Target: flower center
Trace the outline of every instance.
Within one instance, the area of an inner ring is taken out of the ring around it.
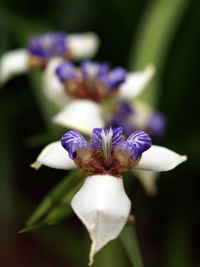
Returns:
[[[72,64],[66,61],[56,68],[56,73],[61,82],[64,83],[66,92],[70,95],[75,98],[84,99],[89,99],[94,101],[98,103],[104,100],[114,96],[117,92],[120,84],[124,82],[126,78],[126,72],[122,67],[118,67],[110,71],[108,64],[104,63],[100,63],[87,61],[83,61],[78,69]]]
[[[69,131],[62,137],[61,142],[62,146],[68,151],[70,157],[75,163],[78,167],[87,172],[91,172],[94,174],[109,174],[120,177],[121,173],[129,170],[137,165],[140,160],[142,153],[151,147],[151,139],[146,133],[141,131],[137,131],[131,134],[126,141],[124,141],[121,126],[116,128],[105,129],[95,128],[93,131],[93,135],[90,143],[86,141],[82,135],[76,131]]]

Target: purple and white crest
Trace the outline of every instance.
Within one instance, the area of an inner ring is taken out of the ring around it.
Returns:
[[[127,74],[125,70],[121,67],[116,67],[118,68],[115,68],[111,71],[108,73],[103,75],[99,75],[99,81],[106,85],[110,92],[116,88],[122,83],[126,80]]]
[[[152,144],[150,137],[145,132],[139,131],[134,132],[125,142],[123,139],[122,130],[121,126],[116,128],[104,129],[94,128],[91,143],[89,143],[85,140],[81,134],[76,131],[69,131],[62,137],[61,142],[62,146],[68,151],[70,158],[74,160],[78,158],[79,166],[85,170],[100,174],[103,173],[120,174],[120,172],[128,170],[133,167],[135,162],[142,154],[142,153],[150,148]],[[87,159],[87,164],[83,164],[83,160],[79,154],[77,153],[80,148],[84,148],[85,152],[84,157],[88,152]],[[122,169],[121,162],[121,157],[123,162],[123,167]]]
[[[66,34],[61,32],[51,32],[40,35],[37,35],[32,37],[29,41],[28,45],[28,49],[29,53],[40,58],[44,60],[47,60],[53,57],[66,55],[67,51],[66,44]]]
[[[80,68],[82,75],[86,78],[94,78],[102,76],[100,75],[105,75],[109,70],[109,64],[105,62],[101,63],[96,62],[87,60],[85,60],[81,62]]]
[[[63,83],[67,80],[65,79],[75,79],[76,77],[76,70],[74,65],[70,62],[66,62],[62,63],[57,69],[56,67],[56,73],[58,76],[61,82]]]
[[[85,147],[89,147],[90,145],[84,138],[80,133],[74,130],[75,131],[70,131],[68,132],[62,137],[61,142],[62,146],[67,150],[71,159],[74,160],[77,156],[77,150],[80,148]]]
[[[120,85],[126,80],[127,74],[124,68],[118,67],[111,70],[109,68],[109,64],[105,62],[101,63],[87,60],[82,62],[79,69],[75,67],[72,63],[66,62],[61,64],[57,67],[55,71],[60,81],[65,84],[66,90],[69,94],[76,98],[81,98],[93,100],[99,102],[107,98],[111,95],[114,90],[117,90]],[[71,90],[70,81],[71,78],[73,78],[73,91]]]

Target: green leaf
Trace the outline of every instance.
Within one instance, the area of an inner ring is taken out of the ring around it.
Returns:
[[[83,177],[82,179],[78,180],[80,181],[69,191],[68,191],[60,201],[60,204],[58,205],[50,211],[47,215],[44,220],[50,225],[55,224],[61,221],[72,214],[72,210],[70,204],[72,199],[75,194],[80,188],[82,185],[84,181]]]
[[[137,238],[135,228],[133,224],[125,226],[125,227],[120,235],[120,239],[128,255],[131,262],[134,267],[143,267],[143,264],[140,252]]]
[[[136,69],[143,69],[147,64],[151,63],[155,64],[157,72],[154,78],[146,90],[141,94],[140,99],[145,101],[155,107],[158,105],[159,95],[159,80],[161,76],[163,66],[172,40],[178,28],[182,18],[185,12],[190,1],[188,0],[169,0],[165,1],[161,0],[151,1],[142,18],[138,29],[136,38],[132,48],[130,59],[129,66],[131,70]]]
[[[34,226],[29,226],[17,232],[19,233],[19,234],[27,232],[30,232],[37,229],[42,227],[43,226],[47,224],[45,223],[39,223],[41,224],[32,225]]]
[[[68,202],[68,205],[61,205],[53,209],[46,217],[47,224],[50,225],[56,224],[60,222],[64,219],[72,214],[72,210]]]
[[[72,189],[80,180],[79,175],[79,170],[74,170],[56,186],[52,189],[52,190],[44,199],[40,204],[32,215],[27,222],[27,226],[30,226],[34,224],[43,217],[44,217],[51,208],[60,202],[63,197],[65,197],[66,193]]]

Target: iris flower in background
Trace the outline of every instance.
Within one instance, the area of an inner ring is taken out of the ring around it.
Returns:
[[[164,147],[152,145],[150,136],[142,131],[136,131],[129,136],[126,141],[123,138],[121,127],[106,129],[95,128],[92,135],[91,142],[87,142],[79,132],[75,131],[70,131],[65,134],[60,141],[52,143],[44,148],[36,160],[31,166],[38,169],[42,164],[49,167],[68,170],[76,167],[80,168],[85,172],[89,174],[80,190],[76,193],[71,202],[72,209],[83,223],[88,230],[92,243],[90,253],[90,265],[92,264],[94,255],[105,245],[110,241],[118,237],[124,226],[128,218],[131,207],[130,201],[124,190],[123,181],[121,173],[133,169],[131,168],[155,171],[169,171],[186,160],[186,156],[182,156]]]
[[[78,68],[70,62],[64,62],[60,59],[52,59],[48,64],[44,72],[44,88],[46,96],[63,109],[53,119],[55,123],[62,125],[66,127],[75,129],[87,134],[91,134],[94,127],[101,128],[105,126],[105,121],[102,112],[101,105],[105,99],[121,99],[131,101],[141,93],[154,73],[154,68],[151,64],[143,71],[127,73],[125,69],[120,66],[110,70],[108,63],[99,63],[91,61],[83,61]]]
[[[148,133],[154,142],[160,141],[164,137],[166,128],[166,119],[164,115],[160,112],[154,109],[144,102],[137,100],[136,99],[133,103],[129,103],[125,101],[118,102],[114,108],[110,118],[108,119],[107,126],[117,127],[120,126],[123,128],[123,133],[127,138],[134,130],[142,130]],[[152,196],[156,194],[157,190],[156,181],[159,175],[157,172],[142,170],[135,170],[134,168],[133,172],[135,175],[141,182],[145,189],[148,194]]]
[[[129,103],[126,101],[122,101],[117,103],[112,112],[111,117],[109,119],[107,124],[112,127],[116,127],[121,126],[123,129],[123,133],[127,138],[134,130],[142,130],[148,133],[154,141],[160,141],[164,137],[166,128],[166,120],[165,115],[158,111],[154,109],[144,102],[136,99],[133,103]]]
[[[70,60],[81,60],[85,58],[89,58],[93,57],[97,50],[99,46],[99,39],[97,35],[92,32],[69,34],[62,32],[47,32],[47,33],[31,37],[26,48],[14,50],[6,53],[1,57],[0,62],[0,83],[3,84],[13,76],[26,72],[33,68],[44,68],[49,60],[53,58],[58,57],[64,58]]]

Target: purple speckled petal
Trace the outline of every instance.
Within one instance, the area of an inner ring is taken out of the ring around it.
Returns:
[[[63,63],[57,67],[55,71],[61,82],[64,83],[67,79],[72,78],[70,79],[75,79],[76,77],[76,70],[74,65],[70,62],[65,62]]]
[[[77,149],[83,147],[89,147],[90,145],[79,132],[75,131],[70,131],[66,133],[65,133],[62,138],[61,141],[62,146],[68,151],[69,155],[69,156],[72,160],[76,159],[77,153]]]
[[[109,64],[105,62],[101,63],[96,62],[87,60],[86,60],[82,62],[80,66],[80,71],[81,69],[82,75],[86,78],[95,78],[100,75],[103,75],[107,73],[109,69]]]
[[[122,135],[123,130],[122,127],[116,127],[118,128],[113,128],[112,131],[113,131],[112,142],[112,150],[117,144],[117,143],[121,142],[123,139],[123,133]]]
[[[166,119],[164,115],[160,112],[157,111],[153,113],[153,114],[150,118],[146,127],[147,130],[151,133],[151,137],[156,140],[160,140],[164,136],[166,125]]]
[[[127,74],[124,68],[120,67],[118,67],[114,69],[106,76],[105,75],[99,76],[99,80],[107,85],[109,90],[111,91],[117,87],[126,80]]]
[[[102,134],[101,136],[102,129],[100,128],[95,128],[93,131],[91,143],[91,145],[93,149],[102,151],[103,147],[102,146]],[[112,136],[112,150],[117,144],[123,140],[122,131],[122,127],[112,128],[113,135]],[[110,129],[104,129],[105,134],[106,134],[107,136],[110,131]]]
[[[28,49],[31,54],[39,57],[46,60],[47,59],[58,56],[62,56],[66,54],[66,34],[61,32],[56,33],[52,32],[50,32],[45,34],[33,36],[29,41],[28,45]]]
[[[119,150],[125,151],[128,153],[132,152],[131,153],[132,155],[131,157],[133,162],[137,160],[141,155],[142,153],[150,148],[152,144],[150,137],[144,132],[142,131],[137,131],[128,137],[127,141],[122,141],[117,144],[116,148]]]
[[[94,150],[102,150],[102,138],[101,134],[102,130],[101,128],[95,128],[93,131],[92,135],[91,144],[91,145]]]
[[[132,159],[135,160],[139,157],[142,153],[150,148],[152,144],[151,137],[150,139],[149,135],[142,131],[135,131],[132,135],[131,134],[127,140],[127,143],[132,146]]]

